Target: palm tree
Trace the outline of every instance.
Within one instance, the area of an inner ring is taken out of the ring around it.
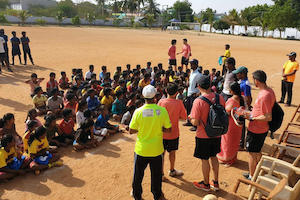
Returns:
[[[25,10],[21,10],[23,11],[19,11],[17,15],[17,16],[20,20],[21,21],[21,25],[23,26],[28,18],[30,17],[29,13]]]
[[[87,13],[85,17],[85,18],[89,23],[90,25],[96,20],[95,15],[91,14],[92,13]]]
[[[253,19],[252,15],[253,17],[253,12],[252,14],[249,8],[245,8],[245,9],[241,11],[240,15],[240,19],[241,25],[243,25],[245,29],[245,33],[247,33],[248,27],[249,26],[251,25]]]
[[[204,11],[201,11],[198,15],[194,17],[194,21],[198,22],[200,25],[200,33],[202,30],[202,25],[205,24],[204,15]]]
[[[107,0],[96,0],[98,4],[99,8],[100,6],[101,12],[101,16],[105,16],[104,15],[105,4]]]
[[[155,19],[154,14],[146,14],[145,16],[148,27],[151,29],[152,26],[155,21]]]
[[[224,16],[223,19],[225,21],[229,24],[231,25],[232,29],[232,34],[234,34],[234,30],[235,26],[236,25],[240,24],[240,19],[238,13],[236,9],[231,9],[233,10],[230,10],[228,15]]]
[[[149,14],[153,14],[154,16],[155,19],[159,13],[160,15],[160,11],[158,7],[160,5],[156,3],[155,0],[147,0],[147,3],[145,7],[144,6],[145,15]]]
[[[61,25],[61,24],[64,19],[63,12],[62,11],[58,11],[56,17],[57,22],[58,20],[59,25]]]

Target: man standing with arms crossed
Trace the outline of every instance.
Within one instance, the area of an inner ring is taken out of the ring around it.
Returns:
[[[154,99],[157,91],[152,85],[148,85],[143,88],[142,93],[146,101],[145,105],[137,109],[134,113],[131,122],[129,126],[130,130],[129,129],[130,134],[137,134],[137,139],[135,147],[134,162],[134,173],[132,187],[132,194],[135,200],[142,200],[142,182],[145,170],[148,164],[150,165],[151,175],[151,191],[153,194],[155,200],[165,200],[164,196],[162,192],[162,162],[164,149],[163,144],[163,132],[171,132],[171,124],[170,119],[168,113],[166,109],[155,104]]]
[[[192,55],[191,52],[191,48],[189,44],[187,43],[187,39],[183,39],[183,44],[184,44],[181,52],[177,53],[177,55],[180,54],[182,54],[182,58],[181,62],[182,68],[185,64],[187,70],[189,62],[189,60],[190,56]]]
[[[286,62],[283,67],[282,77],[282,85],[281,89],[282,93],[281,100],[280,99],[279,103],[284,103],[285,97],[287,92],[288,96],[287,99],[286,106],[291,106],[292,96],[292,92],[293,84],[295,80],[295,75],[296,73],[299,69],[299,64],[296,60],[296,52],[292,52],[286,56],[289,56],[289,61]]]
[[[26,32],[23,31],[22,34],[21,40],[23,49],[24,59],[24,64],[27,65],[27,53],[28,55],[28,56],[33,66],[34,64],[33,59],[31,55],[31,50],[29,46],[30,41],[28,37],[26,36]]]

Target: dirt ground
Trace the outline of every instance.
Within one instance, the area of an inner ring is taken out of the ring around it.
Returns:
[[[145,65],[147,61],[151,61],[154,65],[161,61],[166,68],[168,59],[167,52],[170,42],[173,38],[178,40],[177,50],[182,48],[181,40],[187,38],[192,47],[193,58],[197,58],[203,67],[209,69],[215,67],[220,68],[217,64],[218,57],[224,53],[224,45],[228,43],[231,47],[232,56],[236,58],[238,66],[247,66],[251,74],[254,70],[261,69],[266,70],[268,77],[268,83],[275,91],[278,100],[280,95],[282,65],[288,59],[285,55],[291,51],[300,52],[299,41],[289,41],[210,34],[172,33],[155,30],[139,30],[104,28],[38,27],[22,27],[8,26],[4,28],[9,37],[12,30],[16,30],[19,36],[21,31],[25,30],[30,38],[33,57],[37,66],[13,66],[14,73],[8,72],[4,69],[0,79],[0,115],[10,112],[15,113],[17,131],[21,136],[24,132],[26,113],[32,106],[29,86],[23,83],[34,72],[47,80],[50,72],[55,71],[58,77],[61,70],[65,70],[70,78],[72,68],[83,68],[85,72],[90,64],[94,64],[96,73],[99,74],[101,65],[107,65],[112,72],[118,64],[124,67],[129,62],[133,67],[137,64]],[[114,136],[103,142],[99,148],[78,153],[73,151],[69,148],[61,149],[63,156],[64,166],[46,171],[38,176],[31,174],[16,178],[10,182],[0,184],[0,199],[16,200],[21,199],[75,199],[124,200],[131,199],[130,195],[133,166],[133,156],[135,140],[135,136],[124,134]],[[195,133],[190,132],[186,127],[180,126],[181,133],[180,142],[180,148],[177,154],[176,168],[184,171],[185,175],[179,179],[168,177],[168,181],[163,184],[163,191],[167,199],[174,200],[190,200],[201,199],[207,193],[193,189],[192,182],[202,180],[201,162],[193,157]],[[241,186],[237,196],[233,195],[232,190],[237,178],[241,177],[243,172],[248,170],[248,155],[244,152],[239,152],[237,163],[229,168],[220,167],[221,192],[215,193],[220,199],[244,199],[249,193],[246,186]],[[145,200],[151,200],[149,169],[147,168],[143,184],[144,191],[143,196]],[[293,104],[300,104],[300,75],[298,71],[294,89]],[[285,117],[283,126],[276,134],[277,139],[295,110],[294,106],[289,108],[284,107]],[[265,154],[269,151],[270,147],[275,141],[268,137],[264,149]],[[257,90],[253,88],[254,100],[257,94]],[[165,168],[167,170],[169,165],[167,160]],[[46,80],[41,85],[45,88]]]

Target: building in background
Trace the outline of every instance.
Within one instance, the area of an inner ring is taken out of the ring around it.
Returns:
[[[56,5],[58,3],[54,0],[9,0],[10,6],[11,9],[18,10],[27,10],[31,7],[29,6],[42,6],[48,8],[46,7],[51,7]]]

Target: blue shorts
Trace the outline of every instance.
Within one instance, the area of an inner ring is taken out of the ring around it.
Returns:
[[[20,158],[22,159],[19,159],[15,157],[14,157],[12,162],[10,162],[7,166],[9,169],[16,170],[20,169],[23,164],[24,161],[26,157],[24,155]]]

